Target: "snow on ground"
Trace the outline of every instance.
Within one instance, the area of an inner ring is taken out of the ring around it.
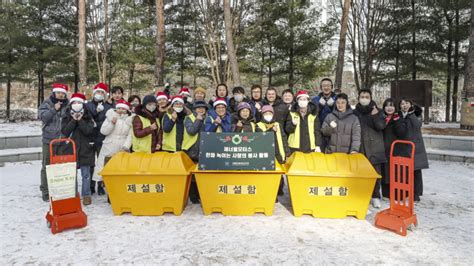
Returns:
[[[0,137],[11,136],[23,136],[40,135],[41,133],[41,121],[24,121],[26,122],[8,123],[0,123]]]
[[[431,122],[428,124],[423,124],[423,128],[460,128],[460,123],[458,122],[447,122],[437,123]]]
[[[474,197],[472,191],[474,187],[473,175],[474,165],[431,161],[431,169],[424,171],[425,193],[420,204],[415,207],[420,226],[405,237],[375,228],[373,222],[375,213],[372,209],[364,221],[353,218],[339,219],[318,219],[307,216],[297,218],[292,215],[288,196],[276,205],[274,215],[270,217],[259,215],[251,217],[226,217],[220,214],[204,216],[199,205],[188,205],[182,216],[167,215],[152,217],[141,217],[128,215],[114,216],[104,196],[93,196],[93,205],[85,207],[89,223],[86,228],[67,231],[53,236],[46,226],[44,216],[49,206],[40,199],[39,183],[40,161],[17,163],[8,163],[0,169],[1,205],[1,264],[26,263],[96,263],[217,264],[343,264],[386,264],[460,264],[473,265],[473,225]],[[389,202],[383,202],[385,209]]]

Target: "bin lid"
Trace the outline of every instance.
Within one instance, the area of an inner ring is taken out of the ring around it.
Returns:
[[[235,173],[259,173],[263,172],[264,173],[279,173],[284,174],[285,172],[285,165],[280,164],[275,158],[275,170],[270,170],[266,171],[262,170],[199,170],[197,163],[194,169],[191,171],[194,173],[226,173],[230,172]]]
[[[369,161],[364,155],[359,153],[353,154],[337,153],[329,154],[317,153],[319,152],[309,153],[295,152],[288,160],[286,164],[287,174],[290,175],[315,176],[322,177],[343,177],[366,178],[380,178],[380,175],[375,170]]]
[[[111,176],[122,175],[188,175],[195,166],[194,162],[183,152],[170,153],[166,152],[147,153],[139,152],[129,153],[123,152],[119,152],[110,159],[100,173],[102,176],[113,175]]]

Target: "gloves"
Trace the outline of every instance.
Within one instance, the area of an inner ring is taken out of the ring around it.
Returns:
[[[335,121],[331,121],[329,125],[333,128],[336,128],[337,127],[337,123]]]
[[[322,97],[319,99],[319,103],[324,106],[326,104],[326,100]]]
[[[331,96],[327,101],[328,106],[333,106],[334,102],[333,98]]]
[[[99,112],[103,111],[104,109],[104,107],[102,103],[99,103],[97,106],[96,111]]]

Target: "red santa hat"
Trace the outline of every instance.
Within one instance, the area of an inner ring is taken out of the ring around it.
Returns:
[[[185,87],[182,87],[179,92],[178,94],[181,96],[189,96],[191,95],[189,91],[189,88]]]
[[[98,83],[98,84],[94,86],[93,91],[93,93],[95,93],[99,91],[104,91],[102,92],[107,93],[109,92],[109,88],[107,84],[103,83]]]
[[[61,92],[67,94],[68,90],[69,90],[68,86],[65,84],[58,83],[54,83],[53,85],[52,83],[52,92]]]
[[[303,96],[308,98],[309,99],[310,97],[308,93],[306,92],[308,91],[302,90],[301,90],[297,92],[296,96],[296,100],[298,100],[298,98],[303,97]]]
[[[122,108],[127,110],[130,111],[131,107],[130,103],[123,99],[121,99],[117,101],[115,107],[118,108]]]
[[[80,93],[74,93],[71,98],[70,100],[71,104],[72,102],[76,102],[85,103],[86,102],[86,98],[84,94]]]
[[[214,101],[213,106],[214,108],[218,105],[222,104],[226,106],[227,108],[227,103],[226,99],[222,98],[218,98]]]
[[[158,92],[156,96],[156,100],[159,101],[157,100],[164,99],[169,100],[168,95],[166,93],[162,92]]]
[[[177,102],[180,102],[184,104],[184,100],[183,97],[178,95],[179,96],[175,96],[172,98],[171,105],[172,105]]]

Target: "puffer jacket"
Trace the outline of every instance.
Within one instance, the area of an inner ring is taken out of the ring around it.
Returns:
[[[348,106],[345,112],[341,112],[335,109],[328,115],[326,117],[322,125],[322,134],[329,137],[329,144],[326,148],[326,153],[330,153],[339,152],[344,153],[359,152],[360,147],[361,143],[361,130],[359,120],[353,113],[353,110]],[[330,123],[334,120],[337,124],[336,128],[331,128]]]

